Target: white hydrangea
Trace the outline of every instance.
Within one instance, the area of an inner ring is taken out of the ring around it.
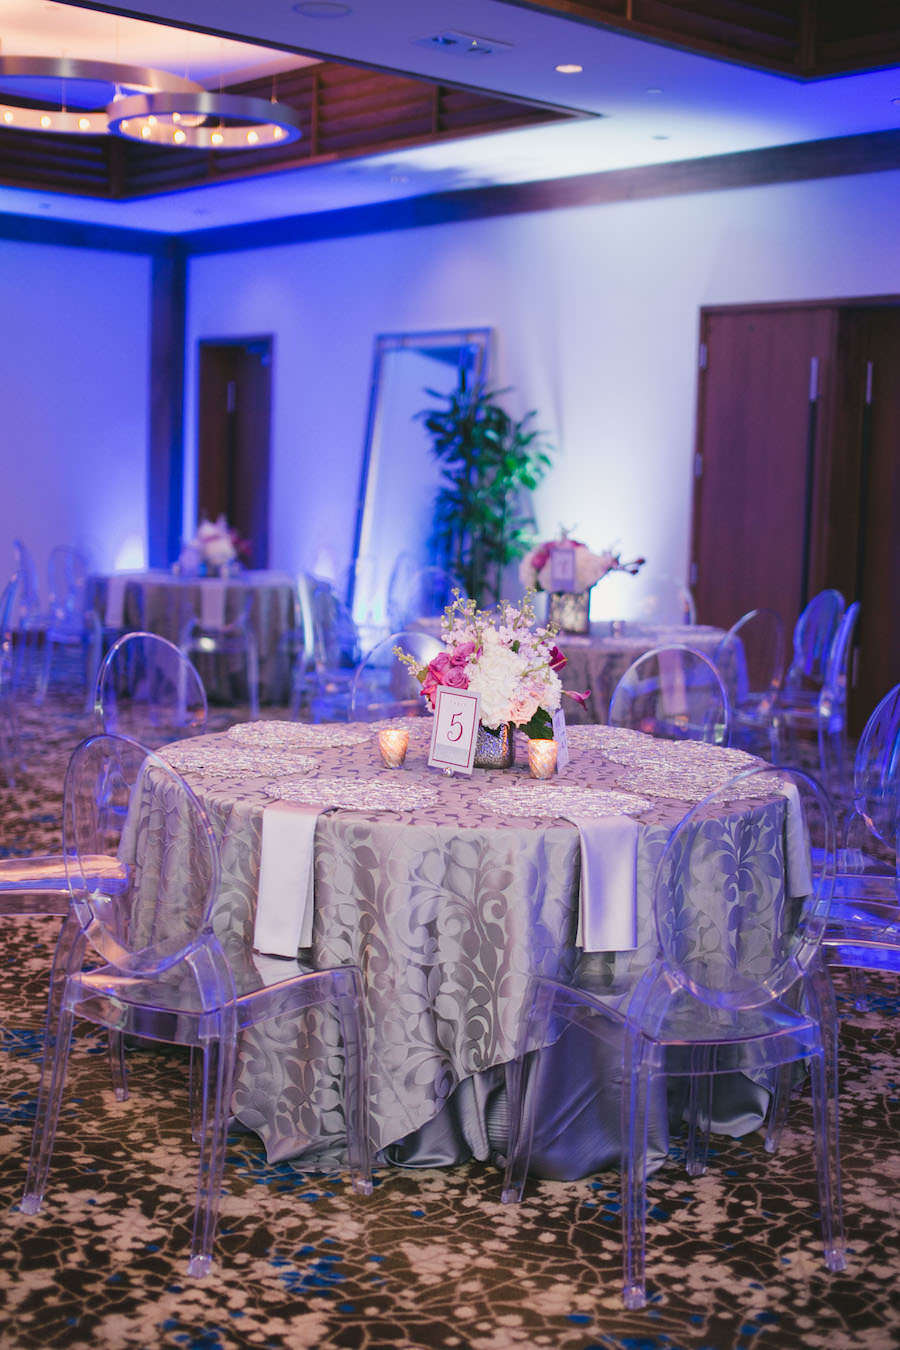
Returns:
[[[489,632],[484,634],[485,640],[481,655],[469,668],[469,690],[480,695],[480,719],[485,727],[495,728],[511,719],[511,693],[517,689],[526,669],[525,661],[521,654],[515,652],[491,639]]]

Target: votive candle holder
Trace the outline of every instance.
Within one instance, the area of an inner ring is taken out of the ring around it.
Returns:
[[[407,728],[384,728],[378,731],[378,740],[379,748],[383,762],[389,768],[399,768],[403,766],[409,743],[409,732]]]
[[[531,776],[537,779],[549,779],[555,771],[557,759],[557,742],[552,739],[528,739],[528,759]]]

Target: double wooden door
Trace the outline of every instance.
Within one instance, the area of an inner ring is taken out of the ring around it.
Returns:
[[[861,605],[851,689],[851,721],[857,731],[879,698],[900,679],[900,638],[895,620],[900,598],[900,553],[894,522],[900,444],[900,300],[711,308],[702,310],[691,578],[700,621],[728,626],[749,609],[767,605],[782,614],[789,635],[806,600],[822,587],[834,587]]]

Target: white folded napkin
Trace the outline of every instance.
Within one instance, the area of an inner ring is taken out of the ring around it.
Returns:
[[[615,816],[592,818],[570,818],[579,830],[581,857],[581,880],[576,945],[587,951],[623,951],[636,949],[637,944],[637,847],[639,826],[631,817]]]
[[[271,955],[295,958],[298,950],[312,944],[314,905],[314,839],[320,807],[273,801],[263,811],[260,871],[253,945],[256,951]]]
[[[124,626],[124,603],[126,586],[128,577],[113,575],[108,578],[105,609],[105,625],[112,628],[118,628]]]
[[[227,581],[219,579],[205,579],[200,583],[201,597],[201,625],[206,628],[222,628],[225,622],[226,591]]]

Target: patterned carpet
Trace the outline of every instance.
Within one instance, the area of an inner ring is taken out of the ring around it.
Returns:
[[[0,1110],[4,1127],[0,1149],[0,1345],[6,1350],[36,1347],[150,1348],[317,1347],[328,1350],[508,1350],[525,1346],[588,1350],[776,1350],[883,1350],[900,1345],[900,1034],[896,1029],[897,990],[878,983],[872,1011],[858,1016],[842,998],[842,1117],[846,1224],[851,1255],[847,1273],[829,1277],[820,1261],[808,1096],[800,1094],[780,1154],[765,1155],[760,1134],[736,1141],[718,1137],[709,1173],[691,1183],[677,1153],[651,1181],[648,1275],[653,1303],[640,1314],[621,1309],[617,1174],[611,1172],[574,1183],[532,1182],[521,1208],[502,1207],[498,1171],[481,1165],[417,1172],[379,1169],[373,1197],[355,1197],[339,1175],[311,1174],[290,1163],[268,1165],[254,1135],[232,1136],[214,1274],[199,1283],[185,1279],[194,1179],[194,1153],[186,1127],[186,1061],[181,1051],[133,1050],[130,1100],[120,1104],[111,1096],[102,1040],[86,1026],[78,1028],[66,1101],[44,1209],[32,1219],[18,1212],[37,1078],[45,982],[57,921],[11,919],[0,924]],[[68,751],[90,727],[74,703],[57,700],[46,710],[23,709],[28,766],[15,791],[0,788],[0,853],[6,856],[59,848],[60,784]],[[218,711],[212,720],[223,727],[238,714]]]

